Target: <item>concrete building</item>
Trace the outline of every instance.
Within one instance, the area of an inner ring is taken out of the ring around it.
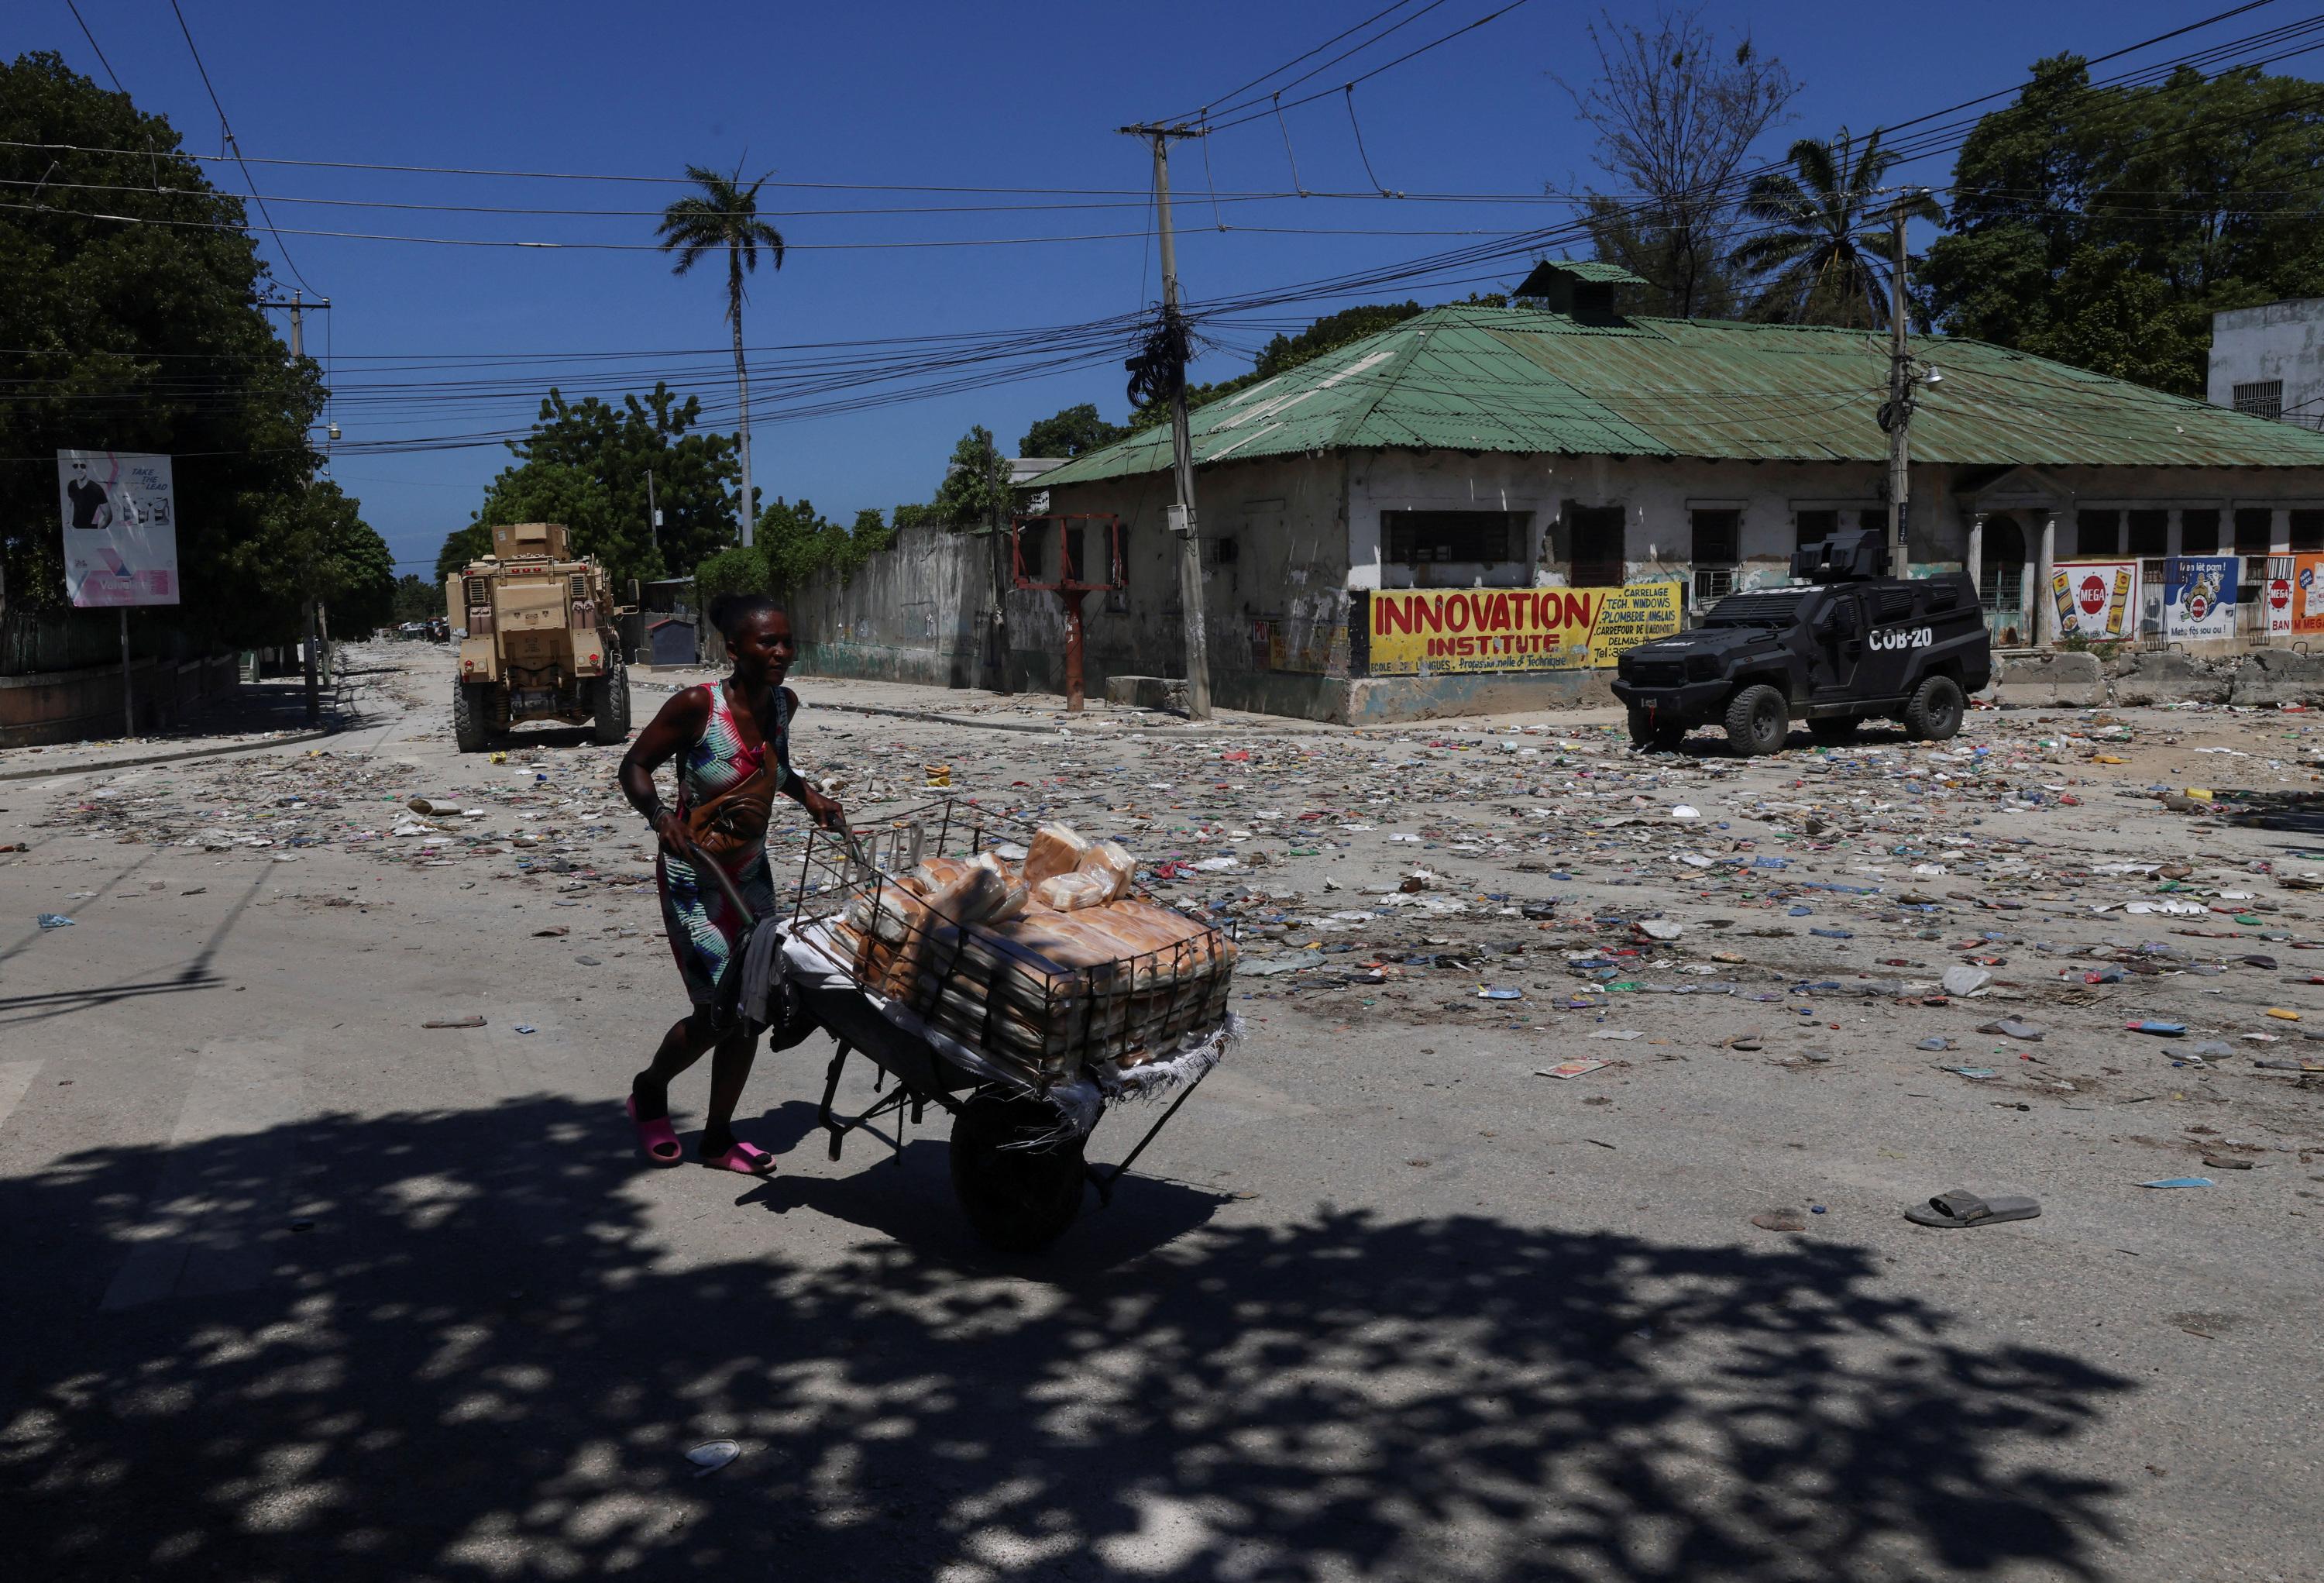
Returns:
[[[1865,331],[1618,317],[1579,271],[1557,309],[1444,306],[1196,410],[1197,507],[1213,697],[1222,706],[1354,722],[1541,706],[1595,698],[1618,649],[1736,588],[1784,580],[1792,550],[1840,527],[1885,524],[1886,338]],[[2324,437],[1977,342],[1921,341],[1914,351],[1943,376],[1922,394],[1913,427],[1908,555],[1914,571],[1971,569],[2001,643],[2048,641],[2077,626],[2071,595],[2098,585],[2101,635],[2231,641],[2265,627],[2268,591],[2291,580],[2296,553],[2324,553]],[[1086,665],[1093,691],[1111,674],[1183,674],[1182,610],[1165,509],[1173,498],[1167,431],[1157,428],[1071,460],[1040,477],[1057,514],[1121,523],[1127,587],[1090,616]],[[924,611],[927,639],[956,634],[945,676],[973,674],[958,658],[979,622],[959,605],[980,579],[951,560],[985,551],[934,545],[906,551],[875,595],[819,590],[825,615],[866,641],[809,630],[807,665],[872,675],[927,670],[871,633],[905,610]],[[1010,675],[1054,690],[1064,617],[1055,596],[1013,594],[1006,625]]]
[[[2206,393],[2211,403],[2264,419],[2276,419],[2314,430],[2324,430],[2324,297],[2285,301],[2215,314]]]

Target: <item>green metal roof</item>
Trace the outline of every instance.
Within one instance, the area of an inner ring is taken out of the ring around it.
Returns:
[[[1626,267],[1611,262],[1596,260],[1572,260],[1560,258],[1542,260],[1516,290],[1513,295],[1524,297],[1545,294],[1542,289],[1550,278],[1562,274],[1584,282],[1615,284],[1647,285],[1652,283]]]
[[[1589,322],[1545,310],[1443,306],[1194,411],[1191,424],[1197,463],[1360,449],[1426,449],[1517,453],[1799,460],[1883,460],[1887,442],[1876,420],[1889,370],[1886,335],[1831,329],[1658,319]],[[1914,351],[1943,376],[1921,394],[1911,430],[1914,461],[1971,466],[2324,467],[2324,436],[1983,343],[1924,337]],[[1041,477],[1045,488],[1159,470],[1170,465],[1168,429],[1160,425],[1074,459]]]

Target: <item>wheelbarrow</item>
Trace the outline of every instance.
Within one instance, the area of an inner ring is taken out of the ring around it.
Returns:
[[[719,865],[696,847],[693,856],[747,923],[719,989],[724,1012],[776,1030],[776,1048],[798,1042],[817,1024],[835,1041],[818,1106],[818,1123],[827,1134],[829,1158],[837,1161],[848,1134],[862,1129],[886,1140],[901,1163],[904,1125],[920,1125],[930,1105],[951,1116],[949,1174],[963,1212],[978,1236],[1000,1252],[1029,1253],[1049,1246],[1077,1217],[1089,1190],[1109,1206],[1118,1183],[1240,1034],[1240,1020],[1230,1014],[1210,1038],[1175,1056],[1177,1093],[1119,1163],[1101,1164],[1085,1159],[1087,1138],[1108,1108],[1151,1085],[1105,1085],[1088,1076],[1064,1083],[1035,1081],[1012,1066],[930,1026],[908,1009],[867,989],[812,941],[756,914]],[[782,967],[778,992],[798,999],[761,1005],[762,1017],[742,1004],[744,967],[760,930],[775,930]],[[860,1053],[875,1068],[873,1103],[853,1116],[835,1114],[835,1102],[848,1060]]]

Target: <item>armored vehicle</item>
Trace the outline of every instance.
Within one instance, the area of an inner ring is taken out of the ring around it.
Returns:
[[[454,732],[460,752],[481,751],[498,734],[523,722],[544,720],[591,726],[595,742],[611,745],[625,740],[630,726],[629,699],[611,579],[596,560],[569,556],[567,527],[550,523],[493,526],[493,551],[447,581],[447,618],[459,641],[453,702]]]
[[[1942,740],[1959,731],[1969,695],[1987,684],[1991,667],[1989,643],[1974,585],[1964,572],[1904,580],[1887,576],[1887,549],[1881,534],[1857,530],[1802,548],[1794,558],[1792,586],[1736,593],[1719,601],[1692,630],[1641,643],[1621,656],[1612,690],[1627,708],[1632,742],[1641,747],[1672,749],[1695,726],[1717,724],[1738,753],[1764,755],[1784,746],[1792,719],[1802,718],[1819,743],[1844,742],[1865,718],[1894,717],[1915,738]]]

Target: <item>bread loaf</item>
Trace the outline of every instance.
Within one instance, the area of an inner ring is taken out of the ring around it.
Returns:
[[[1038,828],[1029,845],[1021,872],[1028,885],[1038,885],[1044,880],[1074,872],[1093,849],[1093,843],[1069,827],[1050,822]]]
[[[1135,858],[1118,843],[1111,840],[1102,840],[1093,844],[1079,863],[1076,872],[1087,875],[1095,875],[1106,881],[1106,901],[1117,900],[1129,893],[1135,878]]]

